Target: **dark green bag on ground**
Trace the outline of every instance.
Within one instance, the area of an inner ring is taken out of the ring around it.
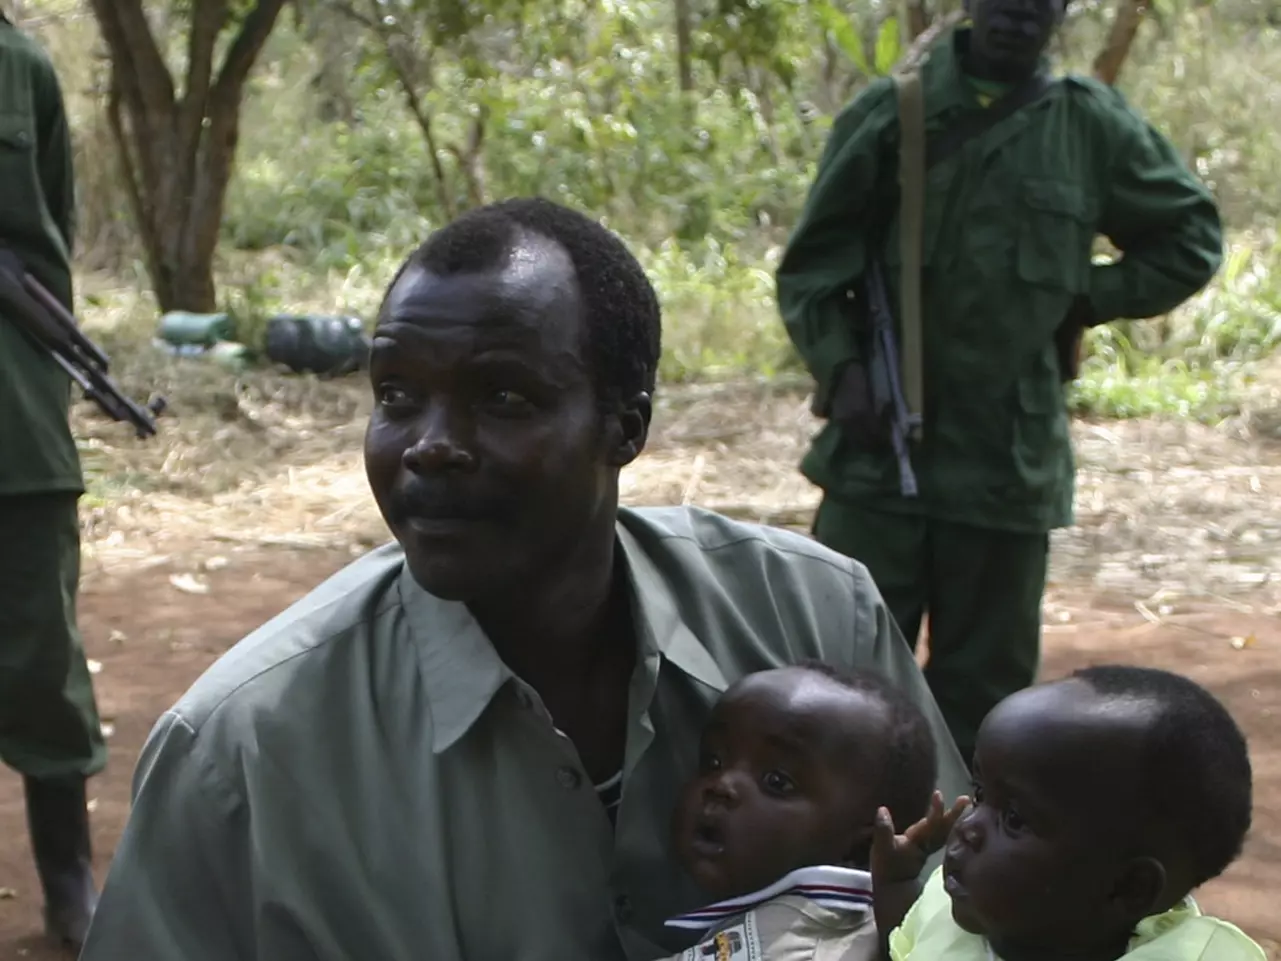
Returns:
[[[284,365],[295,373],[314,373],[327,376],[340,376],[365,369],[371,344],[358,317],[310,315],[275,315],[268,321],[265,338],[265,353],[270,362]]]

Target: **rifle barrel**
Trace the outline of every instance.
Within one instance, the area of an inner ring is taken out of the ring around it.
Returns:
[[[81,332],[74,318],[61,303],[42,285],[28,273],[24,273],[23,280],[24,289],[40,304],[54,321],[59,324],[75,346],[88,355],[90,361],[105,372],[109,367],[109,359],[102,350]]]

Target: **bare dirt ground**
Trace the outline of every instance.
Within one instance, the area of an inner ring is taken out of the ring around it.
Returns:
[[[358,450],[367,402],[361,385],[245,380],[190,414],[171,420],[150,445],[127,442],[124,430],[77,411],[93,491],[84,504],[85,564],[80,613],[112,748],[109,769],[92,784],[99,873],[104,874],[128,811],[129,783],[138,749],[155,719],[201,671],[232,644],[386,534],[365,488]],[[1281,444],[1245,421],[1215,431],[1190,425],[1137,422],[1077,426],[1080,479],[1077,526],[1055,537],[1051,587],[1046,597],[1045,676],[1056,676],[1082,664],[1112,660],[1158,665],[1188,673],[1223,696],[1250,736],[1256,775],[1255,829],[1243,859],[1200,894],[1203,907],[1237,923],[1263,942],[1275,961],[1281,936],[1272,893],[1281,888],[1281,494]],[[646,456],[625,475],[624,499],[633,503],[694,503],[747,519],[804,528],[818,497],[794,469],[813,426],[802,391],[739,385],[674,391],[656,413],[656,432]],[[28,857],[19,781],[0,772],[0,960],[57,958],[38,942],[40,897]]]

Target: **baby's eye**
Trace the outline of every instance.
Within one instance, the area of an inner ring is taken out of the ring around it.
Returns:
[[[719,770],[721,766],[720,758],[714,752],[705,750],[700,754],[700,770],[705,773]]]
[[[1005,828],[1008,832],[1015,834],[1020,833],[1027,829],[1027,823],[1013,806],[1007,806],[1002,813],[1002,816]]]
[[[774,794],[783,795],[788,794],[795,790],[795,782],[781,771],[770,771],[764,775],[762,782],[767,791]]]
[[[972,783],[971,795],[972,803],[976,805],[983,803],[983,790],[982,785],[977,782]]]

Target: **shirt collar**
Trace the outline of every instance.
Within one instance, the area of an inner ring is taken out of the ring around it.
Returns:
[[[433,753],[441,754],[461,738],[479,718],[500,689],[516,677],[499,657],[484,632],[463,603],[441,600],[421,589],[405,565],[397,582],[402,605],[419,656],[433,727]],[[682,619],[673,592],[665,576],[634,535],[619,522],[616,535],[633,595],[640,664],[655,655],[717,692],[723,692],[729,684],[714,659]],[[519,696],[530,696],[518,679]]]
[[[666,921],[666,926],[703,931],[731,917],[745,913],[770,900],[787,895],[800,895],[821,906],[838,912],[865,914],[872,908],[872,876],[866,871],[851,868],[823,865],[802,868],[791,872],[769,886],[750,894],[722,901]]]

